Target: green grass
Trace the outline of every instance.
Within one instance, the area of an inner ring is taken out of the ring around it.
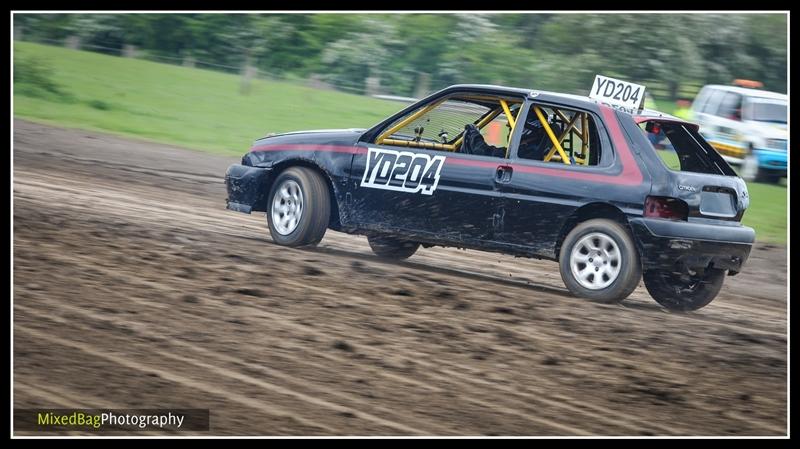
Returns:
[[[756,230],[756,240],[760,242],[787,243],[787,185],[773,185],[757,183],[748,183],[748,191],[750,198],[750,205],[743,218],[743,224],[752,227]]]
[[[657,111],[671,115],[673,115],[677,105],[673,102],[666,100],[654,100],[656,107]]]
[[[744,225],[752,227],[756,230],[757,242],[787,243],[787,187],[784,178],[779,185],[774,185],[751,182],[747,183],[750,204],[742,220]],[[675,169],[681,167],[677,156],[673,151],[657,151],[668,167]]]
[[[211,71],[110,56],[18,41],[14,46],[15,67],[14,116],[56,125],[107,132],[237,156],[243,153],[255,139],[268,133],[317,128],[369,127],[402,108],[403,104],[332,91],[319,90],[288,82],[254,80],[250,95],[240,94],[240,76]],[[758,240],[782,243],[787,241],[786,214],[786,187],[750,183],[748,187],[752,203],[744,218],[744,223],[755,228]],[[674,108],[671,103],[656,100],[659,109],[670,114]],[[16,65],[29,81],[20,82]]]
[[[261,80],[253,80],[249,96],[239,93],[241,80],[237,75],[98,54],[30,43],[18,42],[14,44],[14,62],[33,60],[50,68],[50,78],[64,95],[60,97],[52,93],[32,96],[24,83],[15,83],[14,108],[15,116],[63,126],[110,132],[226,154],[237,155],[248,149],[253,140],[268,133],[319,128],[369,127],[402,108],[404,104],[333,91],[315,89],[292,83]]]

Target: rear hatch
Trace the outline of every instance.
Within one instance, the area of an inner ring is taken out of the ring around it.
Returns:
[[[721,224],[719,220],[732,224],[740,222],[745,211],[749,205],[749,197],[746,184],[733,169],[699,133],[696,125],[676,120],[647,118],[638,120],[640,128],[644,131],[660,160],[668,169],[664,176],[656,176],[651,191],[651,196],[679,199],[686,203],[688,220],[695,221],[714,220]]]

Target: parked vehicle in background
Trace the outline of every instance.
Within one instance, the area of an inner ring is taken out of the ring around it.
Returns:
[[[730,163],[741,167],[740,174],[746,181],[759,181],[776,183],[787,174],[788,141],[787,136],[787,95],[753,88],[761,84],[739,82],[740,86],[708,85],[702,88],[695,99],[692,106],[693,120],[700,125],[700,132],[711,145]]]

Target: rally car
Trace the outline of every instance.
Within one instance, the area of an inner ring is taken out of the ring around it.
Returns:
[[[454,85],[424,98],[368,129],[318,130],[272,135],[258,139],[238,164],[232,165],[226,173],[227,209],[246,213],[265,212],[273,242],[292,247],[318,244],[328,229],[366,236],[371,249],[381,258],[408,259],[421,245],[459,247],[557,261],[566,287],[576,296],[607,303],[620,301],[629,296],[643,278],[647,290],[658,303],[671,310],[695,310],[708,304],[718,293],[726,276],[738,273],[747,259],[756,234],[740,222],[749,202],[746,184],[700,135],[697,126],[674,117],[641,109],[626,109],[598,98],[486,85]],[[648,141],[647,133],[663,133],[675,149],[676,165],[671,170]],[[625,89],[619,98],[644,96]]]

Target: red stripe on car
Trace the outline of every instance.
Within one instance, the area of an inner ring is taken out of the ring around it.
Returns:
[[[251,147],[250,151],[301,151],[324,152],[331,152],[355,154],[363,153],[367,152],[366,148],[354,146],[330,145],[306,144],[268,144]]]
[[[600,107],[622,166],[622,171],[615,175],[609,175],[598,173],[589,173],[578,170],[569,170],[564,168],[567,166],[544,167],[517,163],[505,164],[511,166],[513,170],[519,173],[531,173],[546,176],[563,177],[593,182],[626,185],[637,185],[642,182],[643,176],[636,162],[613,109],[602,105]],[[269,144],[252,147],[250,151],[295,151],[332,152],[352,154],[364,154],[368,151],[366,147],[354,146],[304,144]],[[447,155],[446,164],[477,167],[496,168],[503,163],[461,158],[455,156]]]

